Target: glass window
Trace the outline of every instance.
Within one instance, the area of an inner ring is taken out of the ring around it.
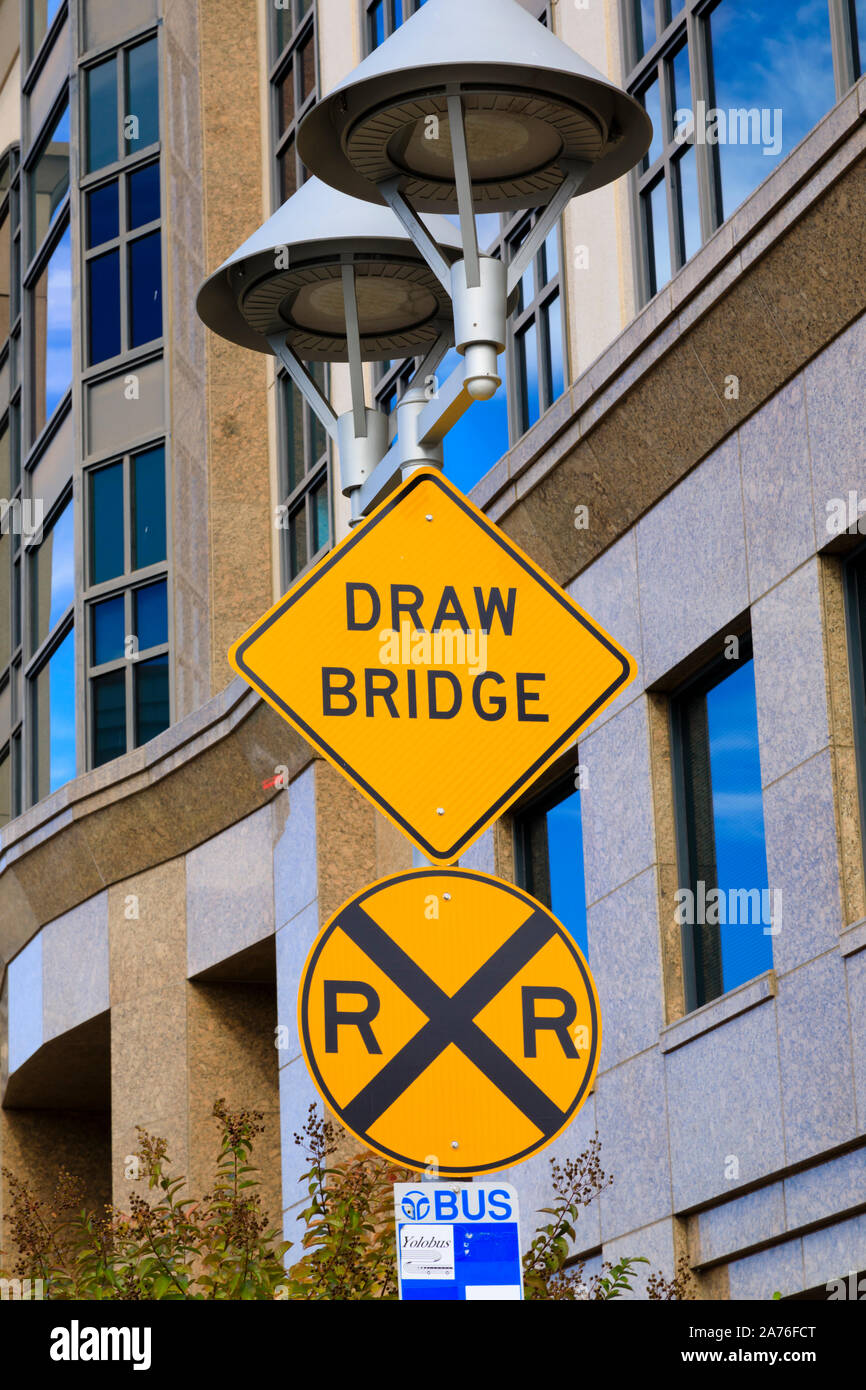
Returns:
[[[167,656],[163,655],[136,664],[134,669],[135,679],[135,706],[136,746],[140,746],[164,731],[170,724],[169,703],[169,677]]]
[[[586,907],[580,792],[570,779],[560,783],[549,793],[517,816],[518,880],[528,892],[551,911],[567,928],[584,954],[588,956]]]
[[[92,665],[99,666],[123,658],[125,654],[125,627],[124,598],[122,594],[91,605]]]
[[[32,60],[61,6],[61,0],[29,0],[30,22],[29,20],[30,44],[29,59]]]
[[[682,926],[688,1008],[696,1008],[771,968],[774,903],[768,887],[753,661],[745,655],[736,665],[722,661],[706,676],[688,687],[674,703],[675,755],[680,802],[680,888],[677,911]]]
[[[69,501],[49,530],[41,544],[33,553],[32,574],[33,595],[33,617],[32,646],[34,650],[43,642],[75,600],[73,503]]]
[[[682,254],[684,261],[690,259],[701,247],[701,231],[696,159],[695,150],[691,146],[675,162],[682,243]]]
[[[12,542],[8,533],[0,535],[0,672],[4,671],[9,664],[12,652],[11,604],[12,600],[11,583],[12,574],[11,567],[11,558]]]
[[[167,589],[165,580],[138,588],[134,592],[135,631],[138,641],[138,651],[143,652],[153,647],[165,644],[168,638]]]
[[[133,525],[133,569],[143,568],[166,559],[166,512],[164,448],[160,447],[136,456],[132,461]]]
[[[99,584],[123,574],[125,568],[124,545],[123,463],[119,462],[92,471],[89,476],[90,506],[90,584]]]
[[[120,253],[115,249],[105,254],[91,259],[87,263],[88,312],[89,322],[88,362],[92,365],[118,355],[121,349]]]
[[[12,767],[9,747],[0,756],[0,826],[5,826],[12,817],[12,779],[11,775]]]
[[[792,15],[774,6],[758,6],[751,0],[722,0],[710,17],[715,107],[723,113],[719,134],[723,216],[728,217],[836,102],[829,14],[826,0],[799,0]]]
[[[521,331],[516,338],[517,375],[519,395],[519,404],[521,423],[524,429],[528,429],[540,416],[538,366],[538,334],[535,322],[531,321],[528,327]]]
[[[130,174],[128,180],[128,229],[132,230],[160,218],[160,166],[157,160]]]
[[[33,288],[33,334],[35,365],[33,400],[34,404],[33,435],[38,434],[67,392],[72,380],[72,280],[70,231],[67,227]]]
[[[94,678],[91,683],[92,697],[92,766],[97,767],[122,755],[127,751],[126,710],[126,685],[125,672],[121,669]]]
[[[130,347],[136,347],[160,337],[162,333],[161,275],[161,234],[157,231],[132,241],[129,246],[129,257]]]
[[[644,167],[648,168],[661,156],[665,142],[665,133],[662,116],[660,83],[657,79],[645,91],[642,95],[641,100],[652,122],[653,132],[650,148],[644,159]]]
[[[650,260],[652,294],[657,293],[671,278],[671,267],[666,184],[662,178],[643,199],[646,217]]]
[[[54,223],[69,187],[69,155],[70,141],[69,108],[67,103],[63,108],[42,147],[35,166],[30,176],[31,203],[31,240],[30,251],[32,255],[41,244],[50,226]]]
[[[860,75],[866,74],[866,0],[855,0],[855,6],[859,62],[856,68]]]
[[[118,116],[117,63],[114,55],[86,71],[86,136],[87,170],[92,171],[115,162],[118,157]]]
[[[74,664],[74,632],[70,630],[33,681],[35,698],[33,743],[34,793],[36,800],[45,797],[76,776],[75,742],[75,722],[76,694]]]
[[[117,238],[119,234],[119,205],[117,180],[113,181],[86,194],[87,245],[89,249],[100,245],[107,241]]]
[[[634,21],[637,52],[637,57],[642,57],[654,45],[656,38],[655,11],[655,0],[632,0],[634,11]]]
[[[8,336],[11,325],[11,220],[8,215],[0,219],[0,346]]]
[[[124,122],[127,154],[139,152],[159,140],[159,105],[157,40],[153,38],[128,50],[125,55],[127,106]]]

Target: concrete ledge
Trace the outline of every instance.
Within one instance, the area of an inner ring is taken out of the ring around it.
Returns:
[[[663,1053],[670,1052],[722,1025],[731,1019],[777,996],[778,987],[775,972],[771,970],[705,1005],[682,1018],[664,1027],[660,1033],[660,1048]]]
[[[238,677],[221,693],[142,748],[74,780],[5,827],[0,840],[0,961],[7,963],[42,926],[110,885],[181,855],[256,811],[280,793],[262,789],[277,766],[286,766],[292,780],[314,759],[312,748]]]
[[[866,918],[845,927],[840,934],[840,953],[844,956],[852,955],[866,948]]]

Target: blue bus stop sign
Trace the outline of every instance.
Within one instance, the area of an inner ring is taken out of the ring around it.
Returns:
[[[521,1300],[523,1296],[518,1200],[516,1190],[506,1182],[487,1181],[470,1183],[442,1183],[394,1184],[400,1300],[444,1301]]]

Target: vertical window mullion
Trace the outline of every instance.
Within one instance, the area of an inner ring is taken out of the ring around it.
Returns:
[[[854,0],[829,0],[834,72],[837,100],[841,99],[850,89],[858,79],[859,71],[859,58]]]

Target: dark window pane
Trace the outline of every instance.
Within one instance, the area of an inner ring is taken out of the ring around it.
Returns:
[[[644,159],[644,167],[648,169],[662,153],[666,138],[662,117],[660,90],[660,85],[657,79],[641,94],[641,100],[652,122],[653,128],[653,134],[650,149]]]
[[[0,672],[4,672],[11,659],[12,647],[11,606],[12,598],[12,578],[11,557],[12,543],[8,533],[0,535]]]
[[[535,281],[534,258],[522,275],[518,289],[518,300],[516,312],[519,314],[532,303],[535,296]],[[526,226],[510,243],[510,259],[514,259],[530,231],[530,227]]]
[[[306,519],[305,508],[303,504],[289,519],[289,550],[290,571],[292,578],[304,569],[308,560],[306,532]]]
[[[549,301],[542,312],[542,330],[547,372],[547,384],[550,394],[545,403],[547,407],[563,394],[564,386],[563,326],[560,298],[558,294]]]
[[[10,273],[11,269],[11,220],[7,215],[0,223],[0,346],[9,335],[11,321]]]
[[[144,744],[167,728],[170,722],[168,664],[167,654],[136,665],[134,669],[135,685],[135,705],[136,747]]]
[[[160,167],[158,161],[134,172],[128,178],[128,229],[132,230],[160,218]]]
[[[859,45],[859,71],[862,76],[866,70],[866,0],[856,0],[856,17]]]
[[[36,797],[40,800],[76,776],[75,743],[75,702],[74,633],[71,629],[34,681],[35,715],[32,748]]]
[[[306,470],[303,423],[303,403],[295,385],[287,378],[281,378],[285,428],[286,448],[287,493],[290,495],[300,483]]]
[[[87,108],[87,170],[92,171],[116,161],[118,157],[117,140],[118,111],[117,106],[117,64],[114,56],[88,70],[86,76]]]
[[[126,54],[126,82],[127,104],[125,119],[126,153],[136,153],[159,140],[159,125],[158,56],[156,39],[152,39],[131,49]]]
[[[314,553],[328,545],[330,536],[327,480],[324,480],[311,494],[310,503],[312,510],[313,534],[313,545]]]
[[[293,122],[295,111],[294,86],[294,64],[290,63],[279,83],[278,90],[279,131],[282,135]]]
[[[118,185],[116,180],[87,194],[87,247],[92,248],[117,237],[119,232]]]
[[[92,627],[91,632],[92,650],[91,665],[98,666],[124,657],[125,621],[123,595],[118,595],[109,599],[92,605],[91,610]]]
[[[120,301],[120,274],[119,251],[116,249],[92,259],[87,264],[89,335],[89,363],[93,365],[117,355],[121,350]]]
[[[165,580],[134,590],[135,629],[138,642],[138,650],[142,652],[167,642],[168,638],[167,585]]]
[[[0,424],[0,498],[9,499],[12,493],[11,480],[11,454],[10,450],[11,440],[11,434],[7,423]]]
[[[74,536],[73,505],[69,501],[34,554],[32,567],[33,645],[34,651],[54,628],[73,601],[75,592],[74,573]]]
[[[516,342],[520,421],[521,432],[525,432],[539,417],[540,409],[538,370],[538,338],[536,325],[533,320],[517,337]]]
[[[377,3],[370,7],[368,14],[368,31],[370,48],[374,49],[384,42],[385,34],[385,0],[377,0]]]
[[[142,568],[166,559],[166,510],[164,449],[160,447],[134,457],[132,465],[133,469],[132,487],[133,497],[133,568]]]
[[[127,749],[125,697],[125,671],[120,670],[95,678],[92,682],[93,766],[97,767],[125,753]]]
[[[119,462],[90,473],[90,580],[92,584],[98,584],[121,575],[124,570],[123,469]]]
[[[68,389],[72,378],[72,281],[70,232],[67,228],[32,290],[35,370],[33,405],[33,434],[37,434],[51,416]]]
[[[313,30],[299,50],[296,60],[299,82],[299,100],[302,105],[314,90],[316,83],[315,56],[315,43]]]
[[[648,226],[650,265],[652,279],[651,294],[657,293],[671,278],[671,267],[666,192],[666,185],[663,178],[643,200]]]
[[[42,149],[35,167],[30,176],[32,226],[30,250],[32,255],[41,244],[48,230],[53,223],[69,187],[69,109],[67,104],[63,109]]]
[[[718,145],[721,167],[724,217],[729,216],[835,103],[835,86],[827,0],[802,0],[784,16],[778,7],[756,5],[753,0],[724,0],[711,14],[715,107],[719,110]]]
[[[696,159],[695,150],[691,146],[678,160],[676,166],[679,183],[684,251],[685,259],[690,259],[701,247],[701,236]]]
[[[5,826],[12,817],[12,762],[8,749],[0,760],[0,826]]]
[[[281,202],[287,201],[297,190],[297,172],[294,141],[291,139],[279,157],[280,194]]]
[[[632,0],[633,7],[637,56],[640,57],[650,49],[656,40],[656,32],[654,0]]]
[[[158,230],[134,241],[129,245],[130,305],[130,347],[136,347],[162,336],[161,271],[161,237]]]

